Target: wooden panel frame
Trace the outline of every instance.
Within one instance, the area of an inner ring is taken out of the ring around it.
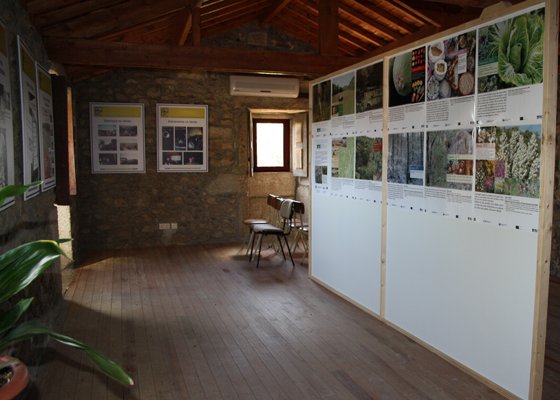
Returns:
[[[529,0],[509,7],[503,2],[487,8],[478,19],[389,50],[359,63],[324,76],[310,82],[309,87],[328,79],[379,61],[384,60],[384,82],[388,82],[388,61],[391,56],[408,49],[427,44],[447,36],[479,26],[488,21],[544,3],[545,7],[545,22],[543,88],[543,113],[542,130],[538,243],[536,265],[536,280],[530,378],[529,399],[536,400],[541,399],[544,368],[544,357],[546,337],[546,326],[550,269],[555,163],[556,124],[557,106],[558,62],[559,0]],[[473,370],[448,356],[422,340],[385,319],[385,295],[387,228],[387,160],[388,142],[383,140],[383,187],[381,274],[381,312],[379,316],[331,286],[313,276],[313,251],[312,244],[309,252],[309,277],[317,283],[332,291],[366,312],[384,322],[483,382],[508,398],[517,398],[517,396]],[[388,120],[388,88],[384,83],[384,138],[387,134]],[[309,97],[309,123],[311,128],[313,122],[313,97]],[[309,230],[309,244],[313,243],[313,229]],[[310,226],[313,227],[313,213],[309,213]],[[309,169],[313,158],[309,157]],[[314,195],[310,190],[310,199]]]

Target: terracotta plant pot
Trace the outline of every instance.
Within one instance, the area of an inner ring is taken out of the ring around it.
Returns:
[[[0,356],[0,365],[8,364],[8,367],[12,369],[13,374],[9,381],[4,385],[0,387],[0,399],[10,400],[16,398],[26,387],[29,381],[29,376],[27,366],[20,361],[10,356]]]

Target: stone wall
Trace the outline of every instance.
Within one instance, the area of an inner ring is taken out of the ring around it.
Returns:
[[[35,59],[42,64],[48,66],[48,59],[39,34],[32,26],[26,13],[17,0],[0,0],[0,19],[4,21],[6,26],[9,52],[11,83],[12,114],[14,133],[15,169],[15,183],[22,183],[23,179],[22,132],[20,110],[20,95],[18,74],[17,43],[17,35],[21,36]],[[14,205],[5,210],[0,212],[0,251],[6,251],[22,243],[38,239],[53,239],[57,238],[56,210],[54,206],[54,191],[50,190],[24,202],[22,198],[17,198]],[[44,323],[51,324],[58,310],[62,297],[59,267],[55,265],[30,286],[24,293],[25,297],[34,296],[34,301],[27,315],[31,317],[42,319]],[[38,353],[36,347],[32,348],[27,343],[14,349],[14,353],[25,361],[32,364],[36,361]]]
[[[79,226],[80,249],[85,251],[102,248],[118,248],[242,241],[246,233],[241,222],[247,213],[248,167],[249,108],[292,109],[307,109],[307,99],[287,99],[229,96],[229,76],[224,74],[141,70],[115,70],[109,73],[79,83],[74,86],[78,131],[77,135]],[[145,105],[146,172],[141,174],[91,174],[89,116],[89,102],[139,102]],[[199,104],[208,105],[209,121],[209,173],[157,173],[156,103]],[[158,223],[178,222],[178,230],[158,230]]]

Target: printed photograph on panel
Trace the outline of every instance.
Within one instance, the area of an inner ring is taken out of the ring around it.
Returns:
[[[356,113],[383,108],[383,64],[382,62],[356,70]]]
[[[544,30],[544,7],[479,29],[478,56],[478,93],[484,93],[506,88],[517,87],[541,83],[543,82],[543,52]]]
[[[541,125],[528,125],[524,126],[495,127],[483,127],[478,130],[476,142],[476,151],[477,157],[475,179],[475,191],[483,192],[515,196],[537,198],[539,197],[540,184],[539,180],[540,174]]]
[[[353,71],[352,72],[341,76],[338,76],[332,79],[332,99],[331,104],[332,112],[332,116],[342,116],[352,114],[355,112],[355,75]]]
[[[373,138],[365,136],[358,136],[356,139],[356,150],[355,173],[355,179],[381,181],[382,173],[382,138]]]
[[[387,180],[391,183],[396,183],[418,185],[423,185],[424,181],[423,144],[424,132],[414,132],[412,133],[406,133],[390,134],[388,137],[388,163]]]
[[[471,130],[450,130],[446,131],[431,131],[427,133],[426,166],[426,186],[464,190],[472,190],[474,166],[473,163],[473,139]]]
[[[428,101],[459,96],[465,96],[474,94],[475,84],[476,46],[476,31],[470,31],[448,39],[433,43],[428,46],[428,64],[427,73],[426,96]]]
[[[331,116],[331,81],[330,80],[319,83],[313,86],[313,122],[319,122],[323,121],[330,120]]]
[[[404,53],[390,59],[389,66],[389,107],[421,102],[425,100],[425,71],[426,67],[425,56],[425,46],[409,52]]]
[[[338,138],[332,139],[331,177],[354,179],[354,175],[355,137],[343,138]]]

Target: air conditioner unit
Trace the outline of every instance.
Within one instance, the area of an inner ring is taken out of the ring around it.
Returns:
[[[248,96],[271,97],[297,98],[299,93],[299,83],[298,79],[292,78],[271,77],[259,76],[248,76],[230,75],[230,94],[236,96]]]

